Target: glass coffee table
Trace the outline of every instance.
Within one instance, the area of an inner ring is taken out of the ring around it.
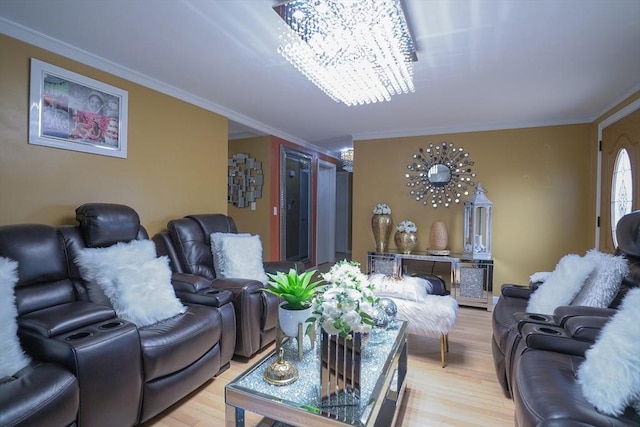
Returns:
[[[394,425],[406,385],[407,363],[407,324],[403,321],[394,321],[388,329],[373,331],[362,350],[361,361],[361,387],[359,403],[353,406],[327,407],[320,405],[320,392],[319,341],[312,350],[309,340],[305,338],[304,357],[299,361],[296,340],[288,340],[283,344],[285,360],[294,364],[299,372],[299,379],[294,383],[283,386],[272,385],[264,380],[264,372],[278,357],[275,351],[265,357],[250,369],[225,386],[225,418],[227,427],[244,427],[245,410],[256,413],[276,422],[280,425],[319,427],[352,425],[381,427]]]

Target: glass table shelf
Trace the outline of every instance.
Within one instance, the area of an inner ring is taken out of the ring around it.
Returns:
[[[298,349],[294,338],[283,343],[284,358],[295,365],[299,373],[299,379],[294,383],[283,386],[272,385],[264,380],[264,372],[278,357],[275,351],[268,355],[247,371],[225,386],[226,426],[244,426],[244,411],[250,411],[290,425],[309,426],[347,425],[362,426],[390,426],[394,422],[404,390],[407,367],[407,323],[402,321],[396,321],[388,329],[372,331],[362,351],[361,382],[360,399],[356,405],[324,407],[320,404],[319,334],[313,349],[309,340],[305,338],[303,347],[304,355],[302,360],[297,359]]]

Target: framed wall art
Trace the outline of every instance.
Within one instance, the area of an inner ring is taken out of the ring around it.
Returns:
[[[123,90],[33,58],[31,58],[29,126],[29,143],[44,146],[122,158],[127,158],[127,131],[128,93]]]

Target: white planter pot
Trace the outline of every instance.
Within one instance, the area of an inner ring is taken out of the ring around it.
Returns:
[[[312,314],[312,307],[299,310],[292,310],[283,308],[283,305],[287,304],[285,301],[279,304],[279,321],[280,327],[284,334],[290,337],[297,337],[298,333],[298,324],[303,323],[303,334],[306,329],[306,321]]]

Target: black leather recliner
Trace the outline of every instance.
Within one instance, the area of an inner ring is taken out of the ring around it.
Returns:
[[[221,278],[217,278],[214,267],[210,236],[213,232],[238,233],[236,225],[231,217],[221,214],[199,214],[169,221],[167,225],[168,231],[158,233],[153,238],[159,254],[168,255],[171,261],[175,281],[181,283],[176,293],[184,300],[198,302],[196,298],[198,293],[211,288],[228,290],[234,293],[233,303],[235,308],[237,329],[236,334],[235,355],[243,357],[250,357],[276,339],[277,315],[279,301],[277,297],[262,291],[264,284],[256,280]],[[293,267],[299,272],[304,271],[304,265],[299,262],[264,262],[265,271],[269,273],[286,272]]]
[[[146,421],[182,398],[228,367],[232,355],[235,332],[235,322],[230,292],[222,292],[212,296],[202,295],[206,303],[194,304],[184,301],[187,310],[182,314],[149,326],[138,328],[140,352],[137,357],[141,360],[142,397],[139,422]],[[107,247],[116,243],[148,238],[147,232],[140,223],[137,213],[128,206],[111,204],[93,203],[80,206],[76,211],[77,227],[60,227],[65,239],[65,243],[71,259],[75,259],[78,250],[87,247]],[[72,264],[70,276],[82,284],[78,269]]]
[[[18,262],[18,280],[15,290],[18,332],[23,349],[32,357],[45,362],[54,362],[63,366],[76,376],[79,388],[79,407],[77,413],[77,421],[80,426],[134,425],[138,419],[142,388],[142,367],[140,361],[140,343],[135,325],[117,318],[113,309],[92,303],[85,299],[80,281],[72,278],[69,272],[69,260],[62,235],[57,228],[37,223],[0,226],[0,255]],[[18,394],[8,397],[14,405],[22,405],[26,402],[17,402]]]
[[[57,364],[33,360],[30,364],[10,377],[0,378],[0,426],[9,427],[40,427],[63,426],[75,426],[79,404],[79,390],[77,378],[70,372]]]
[[[536,288],[513,285],[503,285],[500,298],[493,311],[492,320],[493,333],[492,344],[493,358],[497,377],[506,395],[511,397],[511,386],[510,381],[514,362],[521,338],[520,330],[524,324],[535,323],[541,325],[564,327],[568,319],[577,316],[594,316],[607,318],[615,313],[615,308],[619,306],[627,291],[631,288],[640,286],[640,211],[636,211],[622,217],[617,225],[616,236],[619,244],[614,254],[623,256],[628,259],[629,272],[622,282],[619,292],[608,308],[600,308],[580,306],[569,306],[557,308],[554,315],[543,315],[532,313],[526,313],[529,298]]]

